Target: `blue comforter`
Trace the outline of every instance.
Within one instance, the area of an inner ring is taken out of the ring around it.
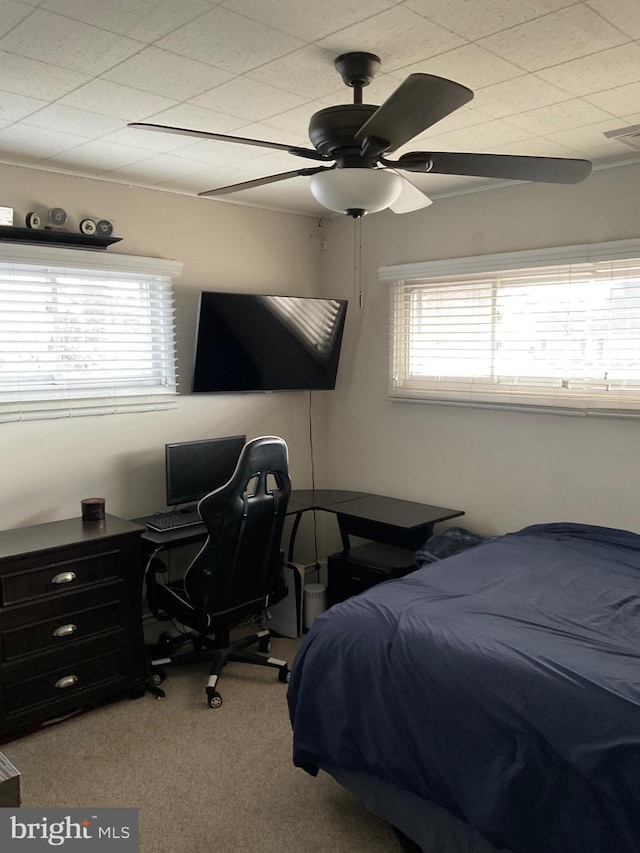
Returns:
[[[629,853],[640,851],[640,536],[626,531],[578,524],[552,524],[529,527],[425,567],[404,578],[379,585],[330,609],[315,620],[294,661],[288,696],[294,735],[294,763],[310,772],[331,765],[369,773],[441,805],[473,825],[484,837],[517,853]]]

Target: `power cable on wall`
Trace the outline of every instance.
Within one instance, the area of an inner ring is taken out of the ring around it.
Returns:
[[[310,389],[309,394],[308,421],[309,419],[309,439],[311,470],[311,489],[315,491],[315,466],[314,451],[313,434],[312,411],[312,392]],[[318,566],[318,552],[317,529],[317,524],[316,511],[312,510],[313,522],[314,561]]]

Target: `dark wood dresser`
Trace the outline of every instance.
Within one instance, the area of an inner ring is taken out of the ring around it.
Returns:
[[[0,735],[8,736],[126,692],[138,697],[144,693],[146,680],[142,620],[142,571],[140,551],[143,527],[108,514],[103,521],[84,522],[79,517],[0,532]]]

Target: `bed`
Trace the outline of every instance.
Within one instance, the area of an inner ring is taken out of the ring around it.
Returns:
[[[610,528],[567,523],[532,526],[491,540],[346,600],[315,619],[294,660],[288,694],[295,764],[310,773],[328,772],[377,814],[392,823],[427,853],[482,853],[499,849],[519,853],[634,853],[640,849],[640,535]]]

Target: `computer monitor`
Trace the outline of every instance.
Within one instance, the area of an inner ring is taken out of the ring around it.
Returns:
[[[205,495],[226,483],[233,473],[246,440],[246,435],[233,436],[165,444],[166,501],[168,506],[176,506],[180,504],[198,501]]]

